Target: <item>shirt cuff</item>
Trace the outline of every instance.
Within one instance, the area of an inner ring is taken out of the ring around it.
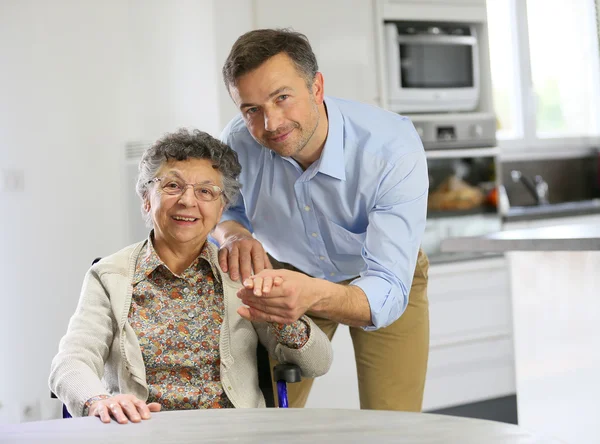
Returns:
[[[366,331],[373,331],[388,326],[399,318],[403,311],[405,304],[398,300],[398,291],[388,280],[375,276],[365,276],[352,281],[349,285],[355,285],[362,289],[367,297],[371,311],[371,319],[372,325],[361,328]]]
[[[308,342],[310,334],[310,325],[302,319],[300,319],[291,324],[270,323],[269,327],[276,338],[277,342],[282,345],[291,349],[300,349]]]

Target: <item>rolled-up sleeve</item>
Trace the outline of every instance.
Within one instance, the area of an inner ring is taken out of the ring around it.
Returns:
[[[400,317],[408,305],[409,295],[418,254],[425,228],[428,190],[429,185],[426,159],[424,150],[420,149],[401,156],[383,176],[377,197],[376,203],[370,212],[365,242],[361,253],[367,265],[359,277],[350,284],[361,288],[367,296],[371,311],[372,325],[363,328],[367,330],[373,330],[388,326]]]
[[[249,220],[246,215],[246,211],[241,193],[239,193],[236,200],[228,209],[223,212],[220,222],[231,220],[238,222],[251,232],[253,232],[252,226]]]

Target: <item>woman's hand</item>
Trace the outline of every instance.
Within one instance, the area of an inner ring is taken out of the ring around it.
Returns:
[[[92,403],[89,409],[88,416],[98,416],[103,423],[110,423],[111,417],[121,424],[125,424],[129,421],[136,423],[142,420],[150,419],[152,412],[157,412],[161,410],[161,405],[155,402],[147,404],[133,395],[121,394],[109,398],[96,401]]]

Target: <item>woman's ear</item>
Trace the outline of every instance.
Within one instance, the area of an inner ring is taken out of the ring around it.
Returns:
[[[143,208],[145,212],[149,212],[151,207],[149,199],[146,197],[144,200],[143,204]]]
[[[220,221],[225,208],[225,204],[222,204],[220,208],[218,217],[217,218],[217,225]]]

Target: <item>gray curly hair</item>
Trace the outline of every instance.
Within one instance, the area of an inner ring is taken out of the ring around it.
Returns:
[[[196,129],[191,132],[184,127],[175,132],[166,134],[144,152],[138,168],[139,172],[135,190],[142,201],[142,212],[146,225],[151,228],[152,224],[150,213],[144,209],[144,202],[147,197],[151,181],[155,178],[162,166],[167,162],[171,160],[183,161],[189,159],[206,159],[212,162],[213,167],[221,173],[223,181],[223,191],[222,198],[226,208],[236,198],[242,184],[237,180],[241,171],[241,166],[236,152],[227,145],[221,142],[205,132]]]

